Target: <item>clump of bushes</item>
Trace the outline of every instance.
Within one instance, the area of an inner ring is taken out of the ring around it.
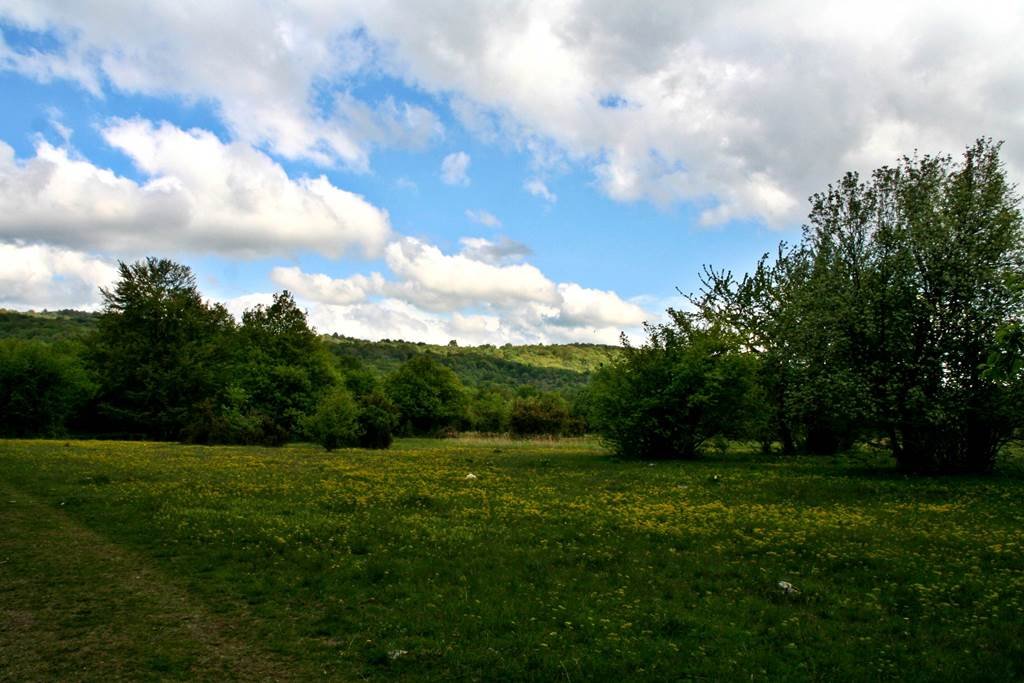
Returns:
[[[626,344],[620,360],[599,372],[592,381],[593,418],[598,432],[621,456],[647,459],[664,458],[696,458],[705,441],[719,434],[740,435],[736,432],[759,407],[754,403],[754,363],[751,357],[740,352],[734,340],[714,328],[701,328],[694,316],[670,310],[672,323],[648,327],[649,339],[637,348]]]

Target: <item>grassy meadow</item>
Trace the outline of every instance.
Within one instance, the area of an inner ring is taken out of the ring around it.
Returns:
[[[308,445],[274,449],[96,441],[0,441],[0,680],[224,679],[447,680],[1007,680],[1024,678],[1024,459],[1011,455],[991,477],[909,478],[896,472],[888,456],[866,450],[836,458],[765,456],[738,446],[695,462],[617,461],[592,440],[516,441],[462,438],[446,440],[401,440],[388,452],[345,450],[328,453]]]

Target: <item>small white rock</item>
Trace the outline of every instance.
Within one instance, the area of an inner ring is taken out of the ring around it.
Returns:
[[[476,474],[470,473],[465,476],[465,480],[475,480],[479,478],[475,475]]]
[[[801,592],[789,582],[785,581],[779,581],[778,584],[779,588],[787,595],[793,595],[798,594]]]

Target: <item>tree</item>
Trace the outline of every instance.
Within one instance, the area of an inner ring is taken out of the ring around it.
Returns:
[[[67,422],[91,397],[94,387],[79,358],[65,347],[34,341],[8,339],[0,341],[0,435],[10,437],[58,436],[66,432]]]
[[[298,306],[288,291],[276,293],[270,306],[259,305],[244,312],[239,333],[240,360],[236,373],[238,385],[248,396],[249,412],[260,422],[258,441],[268,445],[282,445],[295,436],[300,419],[315,410],[324,392],[339,381],[329,355],[322,342],[308,325],[305,313]]]
[[[860,433],[884,434],[900,466],[915,471],[984,471],[992,467],[998,449],[1020,421],[1021,372],[1016,364],[1024,349],[1019,332],[1024,305],[1022,227],[1019,199],[1007,180],[997,144],[983,138],[967,149],[959,162],[947,155],[904,157],[896,166],[879,168],[865,181],[852,172],[811,199],[811,210],[800,246],[780,252],[773,265],[763,258],[756,271],[736,282],[729,273],[706,272],[704,292],[695,300],[703,317],[736,332],[762,360],[762,387],[774,408],[776,433],[786,444],[801,436],[806,450],[831,452],[847,447]]]
[[[102,289],[103,309],[90,345],[89,359],[99,379],[98,408],[109,430],[137,434],[156,439],[178,439],[191,418],[193,411],[205,401],[214,399],[226,380],[230,365],[230,338],[234,331],[234,321],[222,305],[204,303],[190,268],[165,259],[148,258],[131,264],[119,263],[120,279],[111,290]]]
[[[767,453],[775,440],[781,442],[783,453],[804,452],[830,454],[851,446],[863,424],[865,382],[842,361],[847,346],[837,341],[836,333],[842,330],[844,315],[851,303],[834,296],[835,282],[827,269],[815,271],[815,254],[805,243],[792,248],[782,243],[773,262],[764,254],[753,271],[736,280],[730,272],[704,268],[700,295],[690,297],[702,320],[736,337],[742,351],[757,358],[757,387],[761,407],[750,426]]]
[[[693,315],[669,310],[672,322],[662,325],[647,325],[648,339],[641,347],[632,347],[624,337],[624,352],[618,361],[598,372],[592,381],[592,397],[595,426],[598,432],[622,456],[642,458],[695,458],[705,441],[715,435],[736,435],[755,407],[751,402],[754,378],[753,358],[740,352],[736,340],[715,327],[704,327]]]
[[[435,435],[445,431],[458,429],[466,422],[467,416],[466,396],[461,383],[452,370],[432,360],[429,356],[421,354],[413,357],[397,369],[386,381],[386,393],[398,408],[400,415],[400,432],[413,435]]]
[[[815,255],[815,277],[827,280],[833,296],[821,300],[820,306],[842,305],[843,315],[838,337],[846,347],[846,367],[866,379],[872,423],[888,436],[894,456],[904,468],[917,471],[987,471],[1013,428],[1012,384],[986,374],[986,364],[999,345],[1001,331],[1020,320],[1024,299],[1019,283],[1024,261],[1020,204],[999,157],[1000,145],[983,139],[966,149],[959,163],[947,155],[903,158],[897,166],[880,168],[864,183],[854,173],[814,197],[805,240]]]
[[[1007,181],[996,143],[979,139],[957,163],[949,156],[904,157],[896,166],[879,168],[865,181],[852,172],[811,199],[811,210],[800,246],[780,253],[773,265],[763,259],[754,273],[737,282],[728,274],[710,272],[697,303],[704,317],[737,332],[763,361],[762,383],[776,410],[776,424],[783,439],[801,434],[807,450],[830,452],[848,447],[860,433],[883,433],[902,467],[918,471],[986,471],[1017,420],[1013,408],[1021,377],[1011,370],[1020,350],[1016,334],[1024,305],[1022,231],[1018,197]]]

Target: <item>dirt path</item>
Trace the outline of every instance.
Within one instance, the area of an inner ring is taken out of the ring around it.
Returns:
[[[282,680],[296,677],[286,666],[241,637],[231,622],[216,615],[144,560],[70,519],[66,514],[0,482],[0,681],[49,680],[201,679]]]

